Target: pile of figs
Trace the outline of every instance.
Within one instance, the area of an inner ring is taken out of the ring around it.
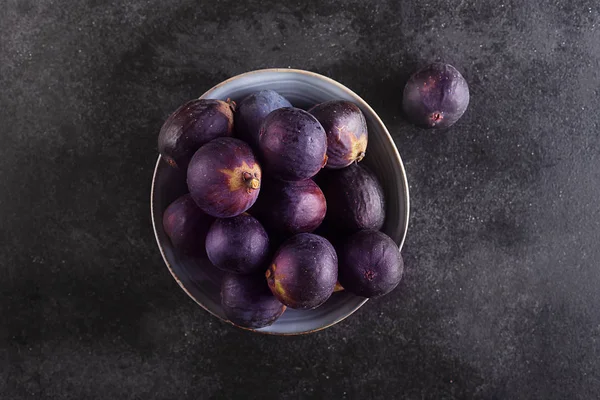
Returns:
[[[163,215],[163,227],[175,250],[198,257],[207,257],[214,267],[226,272],[221,285],[221,302],[224,313],[233,324],[246,328],[261,328],[274,323],[288,308],[310,310],[323,305],[335,291],[345,290],[359,296],[370,298],[387,294],[398,285],[402,277],[404,266],[397,244],[380,230],[384,224],[386,205],[383,190],[376,176],[360,162],[367,155],[368,133],[365,117],[357,105],[345,100],[326,101],[307,110],[297,108],[274,90],[262,90],[246,97],[237,104],[231,100],[197,99],[187,102],[169,116],[160,131],[158,143],[161,156],[171,166],[186,175],[189,192],[169,205]],[[435,88],[435,73],[414,78],[405,89],[404,104],[422,126],[448,126],[461,116],[466,104],[439,95]],[[452,81],[437,79],[442,84],[452,86]],[[441,71],[451,75],[456,70]],[[430,86],[423,92],[423,82]]]

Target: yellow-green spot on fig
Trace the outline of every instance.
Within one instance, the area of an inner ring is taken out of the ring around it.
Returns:
[[[246,188],[249,192],[252,190],[256,190],[260,188],[260,184],[261,170],[257,163],[251,166],[244,161],[241,165],[233,169],[222,169],[219,171],[228,177],[228,186],[231,192],[234,192]]]
[[[228,98],[225,102],[221,101],[219,103],[218,111],[224,115],[228,116],[228,130],[232,132],[234,120],[233,116],[236,108],[236,102]]]
[[[356,135],[355,133],[351,133],[350,137],[351,145],[351,151],[348,157],[349,162],[355,162],[353,161],[359,162],[363,159],[366,153],[367,144],[368,140],[366,135]]]
[[[275,263],[271,264],[270,268],[266,271],[265,275],[268,280],[271,278],[276,270],[277,267]]]
[[[274,285],[275,289],[280,297],[285,298],[286,298],[286,292],[281,283],[280,280],[274,280]]]
[[[276,278],[275,273],[277,269],[277,266],[274,262],[270,267],[265,274],[268,283],[273,293],[277,297],[281,300],[288,301],[290,300],[287,294],[285,289],[282,284],[281,280],[286,277],[280,273]]]

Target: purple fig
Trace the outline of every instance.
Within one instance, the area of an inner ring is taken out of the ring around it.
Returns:
[[[232,273],[245,274],[264,272],[267,266],[269,253],[269,237],[259,221],[246,212],[235,217],[216,220],[212,225],[206,237],[206,251],[210,260],[216,267]]]
[[[276,299],[271,292],[263,275],[248,275],[226,274],[222,282],[221,291],[221,302],[223,310],[227,318],[234,324],[241,327],[256,329],[271,325],[282,315],[286,308],[283,304]]]
[[[303,110],[296,108],[280,108],[270,113],[263,123],[259,136],[259,146],[266,171],[273,177],[281,180],[296,181],[311,178],[326,164],[327,139],[324,129],[314,116]]]
[[[365,297],[373,297],[385,295],[394,289],[401,280],[404,268],[403,261],[397,244],[388,236],[381,232],[372,230],[364,230],[351,235],[338,250],[339,262],[339,281],[345,290],[357,295]]]
[[[201,257],[205,255],[205,251],[204,242],[209,229],[215,218],[203,212],[195,203],[189,194],[180,197],[168,206],[163,214],[163,227],[166,234],[169,238],[174,248],[186,254]]]
[[[194,99],[183,105],[170,115],[163,125],[159,133],[158,144],[159,151],[162,156],[171,166],[180,168],[185,171],[193,155],[201,146],[218,137],[233,136],[233,113],[236,103],[210,99]]]
[[[445,128],[454,124],[466,111],[470,97],[467,83],[459,71],[449,64],[434,63],[416,72],[409,80],[405,87],[403,95],[403,108],[406,115],[414,124],[426,128]]]
[[[325,168],[337,169],[345,167],[354,162],[360,162],[364,157],[366,153],[368,138],[367,124],[364,116],[360,109],[352,102],[341,100],[335,100],[319,104],[309,110],[310,113],[317,118],[325,130],[327,137],[327,153],[328,159]]]
[[[209,215],[222,218],[235,216],[244,212],[252,206],[258,196],[261,179],[261,169],[255,158],[251,148],[241,140],[233,138],[217,138],[202,147],[194,154],[187,171],[187,183],[191,195],[198,206]]]
[[[376,177],[365,166],[353,164],[345,168],[337,170],[329,170],[320,177],[319,183],[324,192],[328,207],[327,214],[325,220],[329,228],[340,232],[352,233],[364,229],[380,230],[383,225],[385,218],[385,207],[383,190]]]
[[[309,233],[300,233],[285,241],[276,253],[272,263],[266,273],[267,281],[272,292],[282,303],[291,308],[298,309],[313,309],[324,303],[332,294],[336,285],[338,270],[338,262],[336,253],[333,247],[325,238]]]
[[[251,212],[256,212],[257,217],[262,221],[271,233],[288,237],[294,234],[314,231],[321,223],[325,216],[327,208],[326,201],[322,191],[313,180],[308,180],[286,182],[273,180],[263,181],[260,195]]]
[[[248,143],[254,150],[258,150],[260,128],[264,120],[268,114],[277,109],[285,107],[292,107],[291,103],[278,93],[272,90],[264,90],[254,93],[244,98],[239,104],[235,113],[235,130],[238,137]]]

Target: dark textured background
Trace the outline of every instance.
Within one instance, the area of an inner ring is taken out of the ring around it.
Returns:
[[[295,1],[242,1],[130,0],[106,6],[104,1],[3,0],[0,8],[0,399],[97,399],[310,398],[339,399],[401,398],[412,399],[591,399],[600,397],[600,206],[599,69],[600,53],[600,13],[596,0],[584,1]],[[161,260],[150,226],[149,187],[157,153],[156,136],[163,120],[175,107],[228,77],[256,68],[289,66],[319,72],[342,82],[369,101],[388,126],[404,160],[411,188],[412,215],[404,252],[407,266],[406,279],[392,295],[370,302],[345,322],[318,334],[289,338],[267,337],[234,329],[205,313],[179,289]],[[447,132],[423,131],[408,125],[400,112],[401,90],[411,71],[426,62],[440,59],[454,64],[470,83],[471,105],[463,118]]]

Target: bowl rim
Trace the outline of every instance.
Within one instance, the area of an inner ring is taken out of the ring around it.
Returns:
[[[217,89],[233,81],[249,75],[269,73],[285,73],[304,74],[336,86],[343,91],[348,92],[352,97],[356,98],[362,107],[370,112],[378,124],[382,127],[387,139],[390,144],[401,171],[404,190],[403,194],[406,202],[403,231],[404,232],[399,244],[399,251],[401,251],[407,235],[410,213],[410,201],[408,181],[405,169],[401,157],[392,137],[387,128],[379,116],[365,100],[349,88],[333,79],[315,72],[300,69],[286,68],[266,68],[246,72],[231,77],[215,85],[201,95],[199,98],[205,98]],[[308,334],[320,331],[328,328],[342,321],[352,315],[368,301],[368,298],[363,299],[358,305],[345,315],[338,318],[329,324],[310,330],[298,332],[283,333],[279,332],[271,332],[248,328],[241,327],[218,315],[196,299],[187,289],[175,273],[169,261],[166,256],[158,235],[154,201],[156,188],[156,179],[161,160],[161,155],[159,154],[153,173],[150,197],[150,202],[151,220],[155,239],[163,260],[169,271],[177,283],[190,298],[203,309],[220,320],[241,329],[266,335],[281,336],[295,336]]]

